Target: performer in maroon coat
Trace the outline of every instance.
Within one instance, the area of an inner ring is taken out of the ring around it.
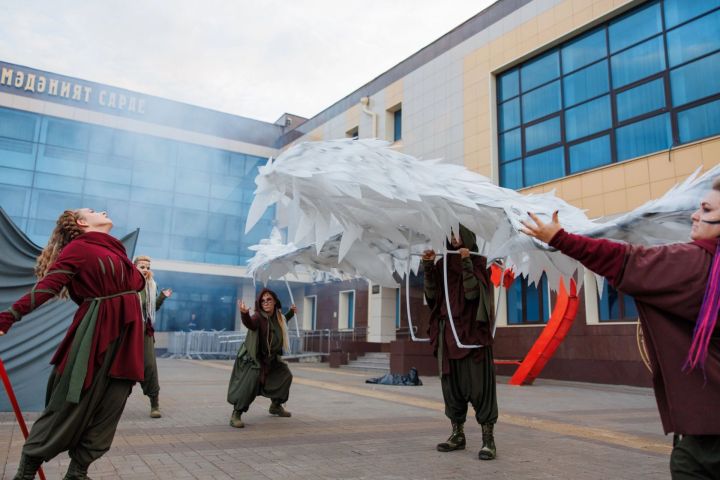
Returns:
[[[653,386],[664,431],[681,435],[672,452],[670,464],[673,479],[699,478],[720,479],[720,329],[715,328],[720,304],[720,251],[717,247],[720,237],[720,179],[716,179],[710,192],[704,197],[698,210],[692,214],[691,243],[674,244],[650,247],[620,243],[571,234],[562,229],[556,211],[551,222],[546,224],[530,213],[535,225],[524,221],[525,232],[574,258],[594,272],[603,276],[618,290],[634,297],[645,337],[653,373]]]
[[[24,447],[16,479],[33,479],[42,461],[48,461],[63,451],[69,450],[71,463],[65,479],[86,479],[88,465],[109,450],[117,425],[134,382],[143,380],[143,322],[138,292],[144,288],[144,278],[128,258],[123,244],[108,234],[113,225],[106,213],[84,208],[73,211],[66,211],[61,215],[46,247],[38,258],[36,273],[39,280],[32,290],[0,315],[0,334],[6,333],[12,324],[55,296],[69,296],[79,307],[67,332],[51,361],[55,367],[49,379],[45,409],[34,424]]]

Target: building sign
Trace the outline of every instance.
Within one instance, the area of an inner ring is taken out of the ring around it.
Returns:
[[[144,96],[120,89],[114,89],[107,86],[6,63],[0,61],[0,90],[48,101],[52,101],[104,111],[131,114],[142,116],[146,114],[147,100]]]

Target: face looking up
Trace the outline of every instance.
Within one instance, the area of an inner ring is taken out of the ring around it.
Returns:
[[[76,211],[79,216],[77,223],[79,226],[91,231],[109,231],[114,224],[105,211],[97,212],[89,208],[81,208]]]
[[[714,190],[710,190],[702,200],[699,208],[691,216],[692,223],[691,236],[691,240],[710,240],[720,238],[720,191]]]

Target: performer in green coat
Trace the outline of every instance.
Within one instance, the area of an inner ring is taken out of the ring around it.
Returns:
[[[140,292],[142,310],[145,327],[144,344],[144,381],[140,383],[144,394],[149,397],[151,405],[150,417],[159,419],[162,415],[159,406],[159,379],[155,351],[154,324],[156,311],[160,309],[165,300],[172,295],[172,288],[163,289],[159,292],[151,270],[151,258],[147,256],[136,256],[133,263],[143,275],[146,281],[145,289]]]
[[[293,317],[297,309],[294,304],[283,316],[281,304],[275,292],[266,288],[261,291],[256,301],[254,314],[250,316],[249,309],[241,299],[238,304],[243,324],[248,328],[247,336],[236,357],[228,390],[227,401],[235,406],[230,421],[231,426],[237,428],[245,427],[241,417],[255,399],[258,394],[273,400],[268,413],[281,417],[290,417],[291,413],[284,409],[283,404],[289,399],[289,391],[292,381],[292,375],[287,365],[281,358],[283,350],[289,351],[289,344],[287,330],[287,321]]]

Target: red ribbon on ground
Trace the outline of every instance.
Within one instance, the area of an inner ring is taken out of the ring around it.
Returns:
[[[25,439],[28,437],[28,430],[26,424],[15,395],[2,359],[0,359],[0,379],[1,379],[13,409],[14,413]],[[42,468],[39,468],[38,473],[41,480],[46,480]]]

